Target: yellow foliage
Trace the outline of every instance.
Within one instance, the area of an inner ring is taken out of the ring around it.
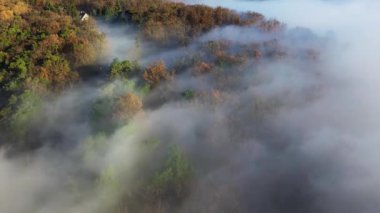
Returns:
[[[7,21],[13,19],[14,15],[12,11],[10,10],[4,10],[0,12],[0,21]]]
[[[15,15],[21,15],[26,13],[29,12],[29,6],[23,2],[18,2],[10,0],[0,0],[0,21],[8,21],[13,19]]]
[[[26,13],[29,12],[30,8],[29,9],[28,5],[23,2],[20,1],[12,7],[13,13],[16,15],[21,15]]]

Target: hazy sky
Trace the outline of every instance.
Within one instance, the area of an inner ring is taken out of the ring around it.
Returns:
[[[364,0],[333,0],[329,1],[325,0],[275,0],[261,1],[239,0],[185,0],[188,2],[205,4],[213,6],[224,6],[239,11],[245,11],[250,10],[262,13],[269,18],[275,18],[291,26],[301,26],[310,28],[320,33],[324,33],[333,30],[349,31],[352,33],[359,33],[352,30],[352,26],[359,27],[360,23],[364,22],[368,23],[379,24],[380,16],[378,12],[380,8],[380,1]]]

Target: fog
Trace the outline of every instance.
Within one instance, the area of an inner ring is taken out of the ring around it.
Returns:
[[[151,49],[148,44],[141,43],[142,52],[149,56],[141,59],[145,64],[160,58],[169,64],[182,56],[196,50],[202,43],[217,39],[227,40],[240,44],[269,41],[276,38],[292,57],[281,60],[263,59],[259,64],[252,60],[237,70],[221,87],[219,80],[208,76],[201,78],[192,78],[186,70],[170,82],[148,95],[141,93],[134,87],[119,87],[120,82],[112,82],[100,88],[85,86],[74,88],[59,96],[44,103],[44,114],[38,122],[47,131],[56,131],[66,137],[59,149],[47,145],[35,152],[9,159],[4,149],[0,155],[0,212],[13,213],[36,212],[76,212],[87,213],[116,211],[115,205],[131,197],[127,196],[138,183],[143,163],[150,160],[152,167],[163,165],[162,149],[153,161],[143,142],[154,137],[164,148],[175,144],[183,150],[194,168],[196,176],[189,195],[171,212],[228,212],[341,213],[378,213],[380,209],[380,130],[380,81],[378,51],[380,44],[379,12],[380,3],[373,1],[286,1],[214,1],[200,0],[186,2],[228,7],[240,11],[253,10],[284,22],[289,28],[282,34],[263,34],[252,28],[228,26],[215,29],[193,41],[188,47],[148,54]],[[85,116],[91,103],[99,97],[105,96],[117,90],[135,92],[147,103],[155,102],[155,97],[165,97],[165,103],[145,108],[127,124],[119,126],[116,131],[108,135],[91,135],[90,122]],[[109,44],[109,60],[116,57],[133,59],[135,52],[130,55],[129,51],[135,44],[134,33],[100,23],[101,29],[106,33]],[[165,96],[164,90],[176,94],[188,89],[212,94],[205,100],[183,101]],[[309,48],[317,49],[320,55],[317,60],[304,59],[302,52]],[[55,143],[54,138],[42,137],[43,143]],[[220,91],[215,95],[212,90],[215,86]],[[158,208],[149,212],[160,212]]]
[[[106,57],[104,63],[110,63],[114,58],[136,60],[140,57],[139,49],[140,42],[139,44],[137,31],[134,26],[128,24],[112,23],[111,21],[107,21],[102,19],[98,19],[97,22],[99,29],[107,38],[106,43],[107,48],[105,53]]]

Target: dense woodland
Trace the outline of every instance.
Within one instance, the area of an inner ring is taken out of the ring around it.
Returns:
[[[104,56],[102,50],[105,46],[105,36],[98,30],[96,21],[93,17],[86,21],[80,21],[79,12],[84,11],[94,17],[103,19],[111,23],[126,23],[134,25],[139,31],[139,41],[154,45],[157,49],[168,50],[192,45],[193,49],[170,62],[160,58],[146,66],[140,65],[138,60],[115,59],[112,64],[107,65],[107,77],[100,76],[104,85],[113,84],[116,92],[106,93],[98,96],[87,110],[93,136],[89,136],[87,143],[91,147],[101,143],[102,139],[130,121],[134,116],[148,109],[153,109],[171,100],[192,101],[209,104],[213,106],[224,101],[225,94],[232,88],[239,88],[242,77],[247,67],[252,67],[261,60],[280,60],[289,56],[303,58],[303,60],[316,60],[319,54],[311,48],[305,47],[296,52],[288,50],[279,40],[273,39],[269,41],[253,41],[249,43],[235,43],[225,39],[201,42],[196,39],[217,27],[230,26],[251,26],[261,33],[282,34],[286,26],[275,20],[267,20],[260,14],[252,12],[243,14],[223,8],[213,8],[202,5],[190,5],[158,0],[33,0],[0,0],[0,107],[1,145],[9,148],[12,155],[35,150],[46,144],[41,143],[48,138],[60,141],[60,135],[53,133],[49,134],[38,129],[39,124],[45,120],[39,116],[43,111],[44,103],[69,90],[87,83],[80,70],[87,66],[96,65]],[[150,160],[165,159],[163,165],[152,167],[146,164],[141,165],[146,169],[136,176],[143,177],[133,190],[123,195],[122,202],[116,205],[117,212],[175,212],[175,208],[187,196],[197,174],[179,146],[168,146],[164,156],[151,151]],[[182,75],[187,75],[195,79],[201,79],[205,76],[212,79],[208,90],[182,89],[178,90],[171,83]],[[255,104],[251,109],[261,111],[269,111],[279,104],[276,100],[271,100],[267,103]],[[97,182],[112,185],[112,172],[107,170],[98,177]],[[231,117],[231,126],[242,127],[238,136],[250,134],[239,121]],[[146,147],[156,147],[158,142],[154,139],[144,141]]]

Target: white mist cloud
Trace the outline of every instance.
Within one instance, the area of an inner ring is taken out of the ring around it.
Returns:
[[[99,19],[97,21],[100,31],[104,33],[106,37],[106,41],[107,45],[106,54],[105,53],[106,61],[104,62],[112,62],[113,59],[118,58],[121,60],[129,59],[127,60],[134,60],[138,59],[140,53],[138,53],[139,49],[138,45],[139,45],[137,38],[138,37],[136,29],[130,25],[126,23],[115,23],[113,24]]]

